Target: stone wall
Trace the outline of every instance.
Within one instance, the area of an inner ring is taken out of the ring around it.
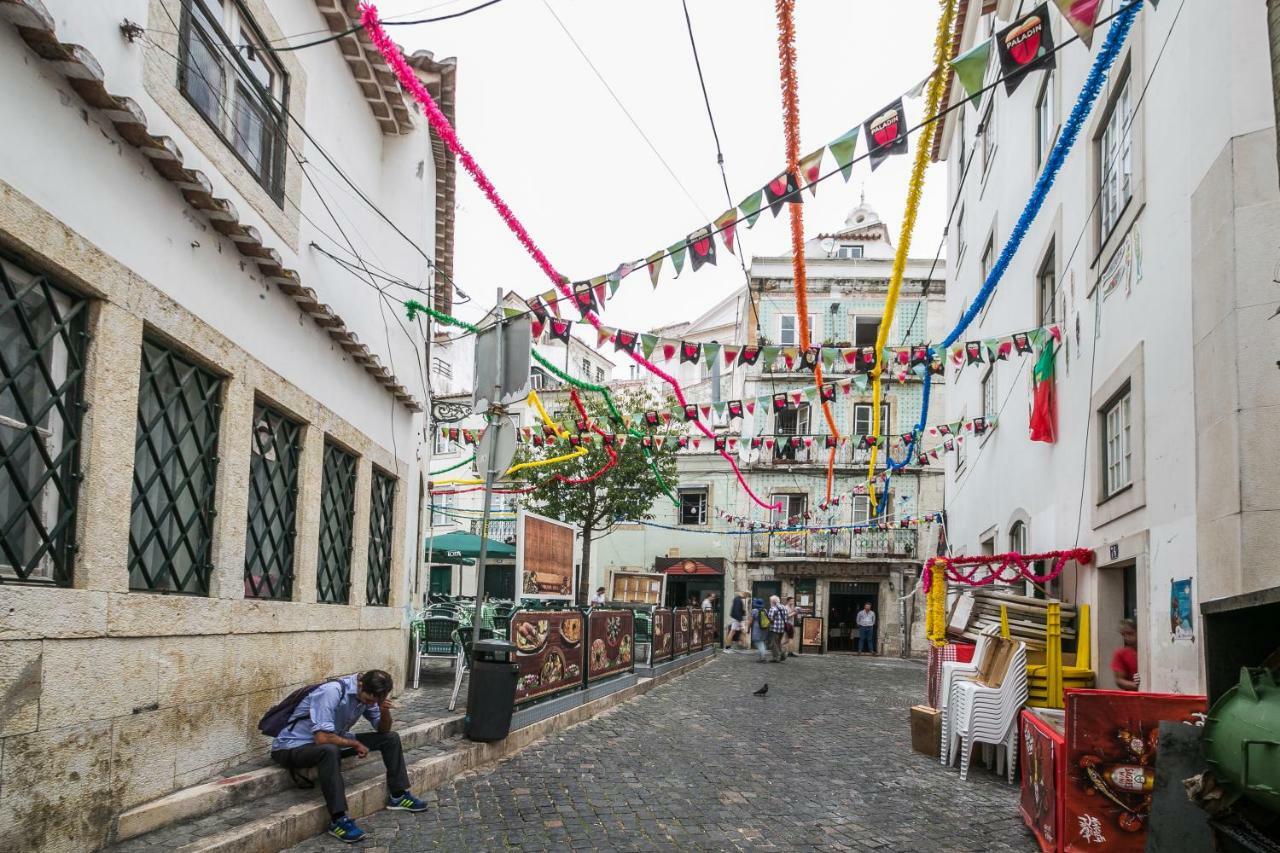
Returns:
[[[207,777],[265,751],[269,741],[254,728],[263,710],[297,685],[377,666],[402,681],[408,646],[402,611],[406,596],[405,553],[415,554],[417,489],[412,441],[401,442],[398,456],[355,429],[343,415],[321,406],[197,317],[0,180],[0,249],[91,300],[80,485],[71,588],[0,584],[0,850],[91,850],[109,841],[116,813]],[[141,341],[144,333],[165,339],[224,375],[210,591],[206,598],[129,591],[128,544]],[[267,399],[303,422],[292,602],[244,599],[244,570],[252,411],[257,398]],[[322,449],[327,436],[358,454],[350,602],[347,606],[315,603]],[[366,596],[370,482],[373,465],[397,475],[389,607],[362,606]]]

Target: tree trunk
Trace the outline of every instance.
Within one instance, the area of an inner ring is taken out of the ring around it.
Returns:
[[[584,526],[582,532],[582,549],[576,597],[578,605],[584,605],[588,603],[591,565],[591,548],[593,528],[589,526]]]

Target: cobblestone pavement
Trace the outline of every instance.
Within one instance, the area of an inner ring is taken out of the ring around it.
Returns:
[[[1037,848],[1017,813],[1016,789],[979,765],[966,782],[931,758],[910,751],[908,711],[924,694],[924,668],[910,662],[829,655],[758,666],[750,654],[727,655],[613,710],[535,744],[496,766],[462,776],[425,796],[431,807],[427,813],[381,812],[360,822],[371,833],[363,848],[391,853],[433,850],[684,850],[1031,851]],[[339,849],[346,845],[322,835],[292,849],[306,853]],[[771,688],[764,699],[750,694],[767,680]]]

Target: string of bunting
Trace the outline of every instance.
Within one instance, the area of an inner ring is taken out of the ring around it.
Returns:
[[[1073,560],[1085,566],[1093,560],[1093,550],[1086,548],[1073,549],[1027,554],[1012,552],[996,555],[950,557],[942,556],[931,558],[926,567],[941,568],[946,579],[956,583],[976,587],[997,583],[1008,584],[1024,579],[1039,584],[1049,583],[1060,575],[1068,562]],[[926,571],[922,574],[924,591],[927,595],[931,591],[936,576],[935,571]],[[1052,563],[1047,571],[1040,574],[1032,564],[1041,562]]]
[[[1073,148],[1097,100],[1142,5],[1142,0],[1131,0],[1128,4],[1117,11],[1099,52],[1093,62],[1069,115],[1051,149],[1028,199],[996,261],[974,299],[939,346],[947,351],[958,341],[985,305],[1011,263],[1031,224],[1039,213],[1067,156]],[[1045,25],[1045,3],[1000,32],[994,40],[1001,51],[1002,69],[1005,69],[1005,53],[1013,67],[1024,70],[1011,79],[1006,69],[1006,88],[1033,67],[1045,67],[1054,60],[1051,38],[1045,46],[1049,29]],[[912,433],[918,437],[928,419],[933,372],[925,371],[920,419]],[[900,460],[887,459],[887,470],[890,476],[911,462],[914,455],[909,447]],[[1059,335],[1045,343],[1041,355],[1043,360],[1051,360],[1053,343]],[[1050,369],[1046,377],[1045,371],[1038,371],[1042,382],[1053,382]],[[1052,400],[1051,395],[1038,395],[1037,399]],[[969,347],[967,343],[963,349],[967,358]]]

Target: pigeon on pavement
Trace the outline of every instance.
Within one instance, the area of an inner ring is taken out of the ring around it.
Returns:
[[[753,693],[753,695],[762,697],[766,695],[770,686],[766,683],[759,689]]]

